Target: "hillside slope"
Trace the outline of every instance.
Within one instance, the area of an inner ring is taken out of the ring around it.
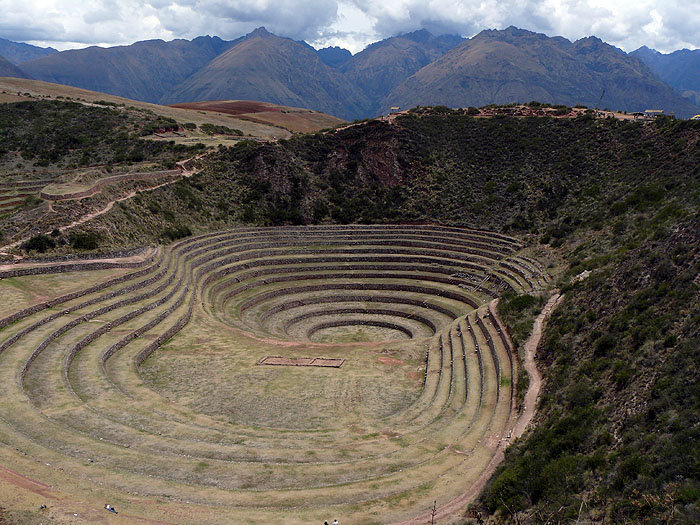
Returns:
[[[700,50],[679,50],[669,54],[663,54],[655,50],[643,46],[630,54],[640,59],[663,80],[697,105],[700,105]]]
[[[206,100],[257,100],[284,105],[309,108],[347,119],[351,119],[366,115],[369,110],[369,101],[363,93],[347,81],[340,72],[322,62],[314,50],[306,44],[273,35],[262,28],[258,28],[239,43],[162,97],[161,103],[192,102]]]
[[[71,100],[89,104],[124,106],[141,110],[148,113],[175,120],[180,124],[193,123],[198,125],[209,124],[239,129],[247,136],[263,139],[274,137],[287,137],[291,132],[302,131],[314,131],[328,126],[325,120],[336,121],[333,117],[324,115],[305,113],[301,110],[294,108],[302,118],[301,127],[297,128],[292,124],[287,131],[277,125],[238,118],[237,116],[217,111],[208,111],[170,107],[144,102],[79,88],[35,80],[5,77],[0,79],[0,102],[24,102],[38,99]],[[320,121],[318,127],[313,124]]]
[[[201,111],[215,112],[232,116],[243,121],[262,123],[280,127],[293,132],[302,132],[306,133],[342,125],[345,121],[327,114],[302,108],[297,108],[256,101],[206,101],[176,104],[172,107]]]
[[[168,42],[153,40],[138,42],[129,46],[120,46],[108,48],[92,47],[84,49],[66,51],[23,63],[23,69],[33,78],[49,82],[63,84],[148,102],[156,102],[169,90],[203,67],[216,56],[233,45],[216,37],[197,37],[193,41],[175,40]]]
[[[2,56],[0,56],[0,77],[28,78],[26,74],[18,67],[6,59]]]
[[[681,96],[657,77],[640,61],[594,37],[584,38],[573,43],[561,37],[551,37],[511,27],[502,31],[483,31],[424,68],[395,88],[382,102],[383,109],[396,105],[408,107],[441,104],[453,107],[481,106],[487,104],[536,100],[549,103],[573,105],[579,104],[616,110],[638,111],[650,108],[664,109],[685,117],[695,115],[699,108]]]
[[[425,29],[389,38],[372,44],[352,57],[340,68],[348,79],[359,87],[373,101],[372,114],[380,113],[380,103],[392,89],[414,73],[443,55],[451,49],[460,44],[464,39],[455,35],[434,36]]]

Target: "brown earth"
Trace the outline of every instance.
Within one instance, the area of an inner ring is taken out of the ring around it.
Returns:
[[[184,103],[173,104],[169,106],[172,107],[190,109],[196,109],[204,111],[216,111],[233,115],[250,114],[264,112],[280,112],[284,109],[296,109],[264,102],[236,100],[238,101],[207,101]]]
[[[312,132],[327,128],[331,128],[343,124],[343,120],[320,112],[302,108],[283,106],[265,102],[238,100],[224,101],[209,101],[173,104],[169,107],[184,109],[202,111],[234,116],[243,120],[279,127],[292,132]]]
[[[405,362],[401,360],[396,358],[390,357],[379,357],[378,359],[381,363],[389,365],[401,365]]]
[[[24,490],[36,493],[46,497],[54,499],[55,497],[52,493],[52,488],[48,485],[23,475],[1,465],[0,466],[0,479],[9,482],[23,490]]]

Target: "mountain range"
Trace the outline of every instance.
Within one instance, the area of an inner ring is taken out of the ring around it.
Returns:
[[[158,102],[164,95],[201,69],[223,52],[238,42],[229,42],[216,37],[197,37],[191,41],[179,39],[168,42],[157,40],[142,41],[131,45],[106,48],[94,46],[83,49],[66,51],[38,58],[21,64],[21,69],[33,79],[78,87],[148,102]]]
[[[58,51],[52,48],[44,48],[24,43],[14,42],[6,39],[0,38],[0,56],[17,66],[27,61],[57,53]]]
[[[284,105],[309,108],[345,118],[351,118],[370,113],[370,103],[366,95],[346,80],[341,72],[325,64],[312,47],[304,43],[274,35],[260,27],[247,36],[239,43],[220,55],[172,90],[161,97],[160,102],[167,104],[192,101],[235,99],[271,101]]]
[[[644,46],[631,53],[631,54],[646,63],[659,77],[697,105],[700,105],[700,50],[679,50],[669,54],[664,54]]]
[[[375,116],[394,106],[441,105],[460,107],[532,101],[636,111],[652,108],[665,110],[686,118],[700,112],[700,88],[697,71],[700,67],[700,51],[685,50],[666,55],[644,48],[629,54],[592,36],[575,42],[511,27],[503,30],[486,30],[469,39],[453,35],[435,36],[425,30],[400,35],[376,42],[355,55],[339,47],[316,50],[306,43],[275,35],[262,28],[231,42],[207,35],[190,40],[152,40],[108,48],[92,47],[61,52],[37,47],[33,58],[16,63],[14,70],[0,64],[1,75],[20,76],[93,90],[144,101],[166,104],[212,100],[256,100],[314,109],[350,120]],[[21,43],[11,50],[15,59],[32,56]]]
[[[607,107],[614,110],[637,111],[649,108],[671,109],[680,115],[697,113],[696,106],[666,84],[641,61],[593,36],[572,42],[560,37],[551,38],[544,35],[510,27],[499,31],[487,30],[464,42],[402,82],[385,97],[381,105],[383,109],[396,104],[411,107],[416,105],[481,106],[486,104],[533,100],[549,103],[572,105],[582,104],[591,107]]]

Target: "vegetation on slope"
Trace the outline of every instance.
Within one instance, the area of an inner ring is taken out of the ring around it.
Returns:
[[[497,229],[518,234],[533,233],[556,246],[574,241],[583,232],[598,232],[607,226],[625,229],[627,210],[647,213],[662,206],[686,206],[676,201],[696,198],[699,156],[697,144],[700,124],[684,121],[662,121],[646,124],[585,116],[576,119],[516,118],[502,117],[477,119],[461,113],[400,116],[394,125],[377,121],[325,134],[304,135],[274,144],[245,141],[234,148],[222,148],[209,159],[208,166],[201,174],[183,182],[178,195],[167,195],[175,207],[200,213],[193,222],[212,220],[261,224],[340,222],[430,221]]]
[[[698,288],[700,265],[700,213],[672,206],[662,206],[650,213],[626,213],[627,231],[621,234],[613,228],[579,244],[572,254],[570,276],[584,270],[592,271],[588,278],[563,287],[568,297],[551,319],[539,352],[547,378],[537,429],[508,453],[508,460],[483,498],[488,509],[535,520],[551,515],[557,520],[575,519],[582,508],[590,510],[590,517],[600,519],[605,514],[615,522],[653,517],[663,522],[674,516],[684,522],[696,522],[700,516],[700,465],[694,445],[698,439],[698,396],[700,388],[697,378],[700,311]]]
[[[192,148],[177,146],[164,142],[141,140],[137,138],[142,134],[157,129],[178,126],[174,120],[156,116],[145,111],[127,111],[111,107],[87,106],[76,102],[60,101],[33,101],[0,105],[0,160],[10,153],[18,153],[26,161],[33,161],[36,166],[45,167],[52,165],[64,167],[126,162],[135,162],[167,156],[180,156]]]

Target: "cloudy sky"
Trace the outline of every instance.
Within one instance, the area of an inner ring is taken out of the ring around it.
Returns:
[[[153,0],[146,2],[131,0],[0,0],[0,37],[44,46],[50,45],[61,50],[95,44],[106,46],[132,43],[137,40],[187,38],[209,34],[232,40],[262,25],[275,34],[306,41],[315,46],[339,45],[357,53],[369,43],[400,33],[425,28],[436,34],[454,33],[469,37],[486,28],[504,28],[510,25],[572,40],[593,34],[627,51],[646,45],[668,53],[679,48],[700,48],[700,0]]]

